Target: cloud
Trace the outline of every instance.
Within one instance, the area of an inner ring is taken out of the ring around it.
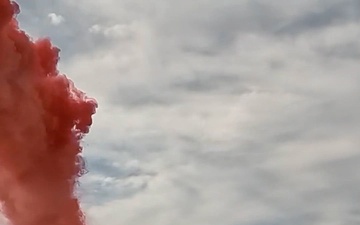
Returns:
[[[126,25],[123,25],[119,24],[107,27],[104,27],[97,24],[95,24],[89,28],[89,32],[92,33],[97,34],[101,33],[102,34],[106,37],[113,38],[130,38],[131,36],[131,27]]]
[[[305,13],[297,17],[292,21],[284,26],[278,31],[281,33],[295,34],[305,32],[310,32],[314,30],[319,29],[333,25],[340,24],[344,25],[350,22],[359,21],[360,17],[360,13],[355,9],[359,6],[359,2],[352,0],[344,0],[337,2],[331,2],[320,1],[320,4],[317,4],[317,7],[312,10]]]
[[[51,13],[49,14],[48,15],[49,20],[50,18],[50,22],[51,24],[56,26],[59,25],[65,21],[64,17],[60,15],[54,14],[56,13]]]

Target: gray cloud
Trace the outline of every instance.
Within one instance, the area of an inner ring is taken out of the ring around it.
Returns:
[[[173,96],[165,96],[163,92],[159,91],[155,85],[154,87],[138,86],[134,86],[126,87],[122,88],[115,92],[112,98],[114,104],[118,104],[127,107],[139,107],[144,106],[165,105],[169,105],[177,101]],[[168,94],[171,95],[171,93]]]
[[[320,53],[324,55],[324,57],[328,58],[332,58],[347,59],[358,60],[360,57],[360,47],[358,43],[354,42],[349,42],[347,43],[342,43],[334,46],[328,47],[319,47],[318,50]]]
[[[344,1],[320,1],[320,4],[316,5],[313,10],[302,15],[290,22],[282,28],[278,30],[278,33],[283,34],[291,34],[295,35],[303,32],[310,32],[314,30],[319,29],[333,25],[338,24],[344,24],[355,21],[359,21],[360,15],[359,11],[357,10],[360,6],[358,1],[350,0]]]
[[[179,80],[174,82],[173,87],[176,89],[193,92],[209,92],[213,91],[234,92],[248,92],[251,90],[247,90],[246,87],[235,87],[241,85],[240,77],[236,75],[226,74],[214,74],[194,72],[193,76],[185,77],[180,77]]]

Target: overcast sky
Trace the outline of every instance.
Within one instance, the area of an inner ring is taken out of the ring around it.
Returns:
[[[90,225],[310,225],[360,225],[360,125],[360,0],[196,0],[192,1],[172,0],[20,0],[21,13],[18,17],[22,28],[34,37],[49,36],[61,50],[60,70],[74,80],[77,86],[99,101],[99,108],[91,134],[83,141],[89,173],[82,178],[79,194]]]

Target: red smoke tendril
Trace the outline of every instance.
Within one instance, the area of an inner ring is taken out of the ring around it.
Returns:
[[[53,46],[47,38],[32,42],[24,32],[19,29],[15,15],[20,12],[17,4],[8,0],[0,0],[0,199],[2,206],[2,212],[12,225],[84,225],[84,215],[79,206],[79,202],[74,193],[78,177],[82,174],[84,169],[80,154],[82,150],[80,142],[83,137],[89,130],[97,104],[95,100],[87,97],[84,93],[74,87],[73,83],[57,70],[57,66],[59,49]]]

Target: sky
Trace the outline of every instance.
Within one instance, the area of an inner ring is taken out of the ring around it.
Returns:
[[[49,37],[61,50],[59,70],[73,80],[78,87],[97,99],[99,106],[91,132],[84,140],[84,154],[89,172],[81,178],[78,191],[89,225],[170,225],[351,225],[360,224],[360,150],[359,102],[360,98],[360,2],[356,0],[221,0],[198,0],[192,1],[170,0],[31,0],[17,0],[21,7],[20,26],[34,38]]]

